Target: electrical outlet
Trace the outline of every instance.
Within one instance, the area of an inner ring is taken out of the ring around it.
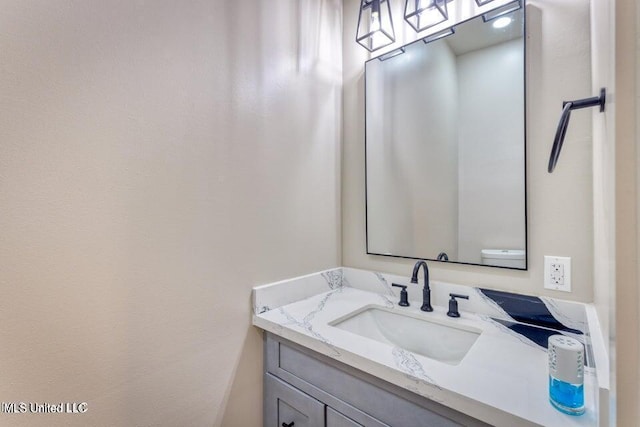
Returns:
[[[549,289],[567,292],[571,292],[571,257],[566,257],[544,256],[544,288]]]

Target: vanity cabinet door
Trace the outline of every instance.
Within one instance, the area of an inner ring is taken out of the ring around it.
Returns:
[[[363,427],[362,425],[350,419],[338,412],[327,406],[326,411],[326,427]]]
[[[264,427],[325,427],[325,405],[295,388],[289,385],[269,374],[265,374]]]

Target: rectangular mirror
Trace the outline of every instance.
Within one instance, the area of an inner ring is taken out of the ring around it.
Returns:
[[[519,269],[527,269],[525,150],[524,8],[488,21],[481,16],[456,25],[454,34],[429,42],[419,40],[403,47],[396,56],[372,59],[365,64],[366,110],[366,176],[367,254],[425,259]]]

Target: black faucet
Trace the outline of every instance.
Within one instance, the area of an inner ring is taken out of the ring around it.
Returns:
[[[437,260],[440,261],[449,261],[448,255],[444,252],[440,252],[437,257]]]
[[[429,278],[429,272],[427,264],[425,260],[421,260],[415,263],[412,275],[411,283],[418,284],[418,275],[420,267],[424,266],[424,276],[423,299],[423,303],[421,307],[422,311],[430,312],[434,310],[431,305]]]

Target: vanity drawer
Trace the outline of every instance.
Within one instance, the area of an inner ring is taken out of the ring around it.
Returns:
[[[270,427],[290,426],[301,427],[325,427],[325,405],[311,397],[269,374],[265,374],[264,378],[265,384],[265,396],[268,396],[264,404],[264,427]]]
[[[327,404],[353,420],[366,426],[421,426],[432,427],[486,426],[486,424],[432,401],[421,397],[331,359],[292,343],[287,342],[268,334],[266,344],[266,370]]]
[[[329,407],[326,407],[326,427],[363,427],[362,425],[346,417],[345,416]]]

